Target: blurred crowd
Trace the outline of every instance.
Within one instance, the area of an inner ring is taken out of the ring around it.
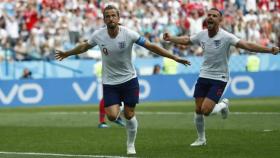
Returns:
[[[197,45],[192,46],[174,45],[162,41],[161,37],[163,32],[168,32],[174,35],[194,35],[203,29],[207,24],[204,22],[206,10],[215,7],[221,10],[224,15],[223,28],[241,38],[267,46],[274,45],[280,45],[280,0],[0,0],[0,61],[4,59],[20,61],[25,60],[50,60],[54,59],[54,53],[55,49],[66,50],[73,48],[77,43],[87,40],[94,30],[104,26],[103,21],[102,10],[106,5],[111,4],[116,5],[120,10],[121,24],[126,26],[138,32],[151,41],[167,49],[180,56],[202,55],[202,49]],[[136,45],[133,50],[138,57],[156,57],[154,54]],[[232,54],[242,54],[247,53],[242,50],[232,49]],[[74,58],[91,58],[90,52]]]

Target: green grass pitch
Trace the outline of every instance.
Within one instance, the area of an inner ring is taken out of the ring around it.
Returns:
[[[222,120],[220,116],[212,116],[206,118],[207,146],[194,148],[189,146],[196,138],[196,133],[193,122],[193,115],[194,105],[193,101],[160,102],[152,103],[142,103],[137,106],[137,117],[139,124],[136,146],[137,154],[135,157],[152,158],[262,158],[277,158],[280,154],[280,98],[262,98],[258,99],[230,99],[230,117],[226,120]],[[0,108],[0,158],[48,158],[79,157],[83,158],[98,157],[127,157],[125,144],[126,138],[126,130],[112,123],[108,123],[111,127],[107,129],[98,129],[98,107],[95,105],[77,105],[75,106],[27,107],[8,108],[10,107]]]

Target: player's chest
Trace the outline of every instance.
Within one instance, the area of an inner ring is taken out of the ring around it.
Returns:
[[[129,41],[127,41],[123,38],[120,38],[116,39],[107,39],[106,41],[106,39],[99,42],[98,44],[100,48],[102,53],[107,56],[108,55],[118,55],[118,56],[128,51],[129,51],[130,45]]]
[[[202,40],[200,41],[200,45],[204,51],[216,51],[224,48],[225,44],[225,43],[222,38],[217,38],[215,39],[208,39]]]

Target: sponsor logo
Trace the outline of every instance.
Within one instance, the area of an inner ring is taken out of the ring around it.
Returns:
[[[25,84],[18,85],[20,84],[14,84],[10,90],[7,94],[4,93],[0,87],[0,103],[6,105],[10,104],[15,100],[16,96],[20,102],[24,104],[36,104],[40,102],[43,98],[44,94],[44,92],[42,88],[39,84],[33,83],[25,83]],[[32,93],[32,95],[27,95],[25,94],[30,94],[28,93]]]

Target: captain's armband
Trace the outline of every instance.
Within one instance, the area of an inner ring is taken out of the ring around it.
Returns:
[[[143,37],[141,35],[135,43],[143,47],[145,47],[145,45],[146,39]]]

